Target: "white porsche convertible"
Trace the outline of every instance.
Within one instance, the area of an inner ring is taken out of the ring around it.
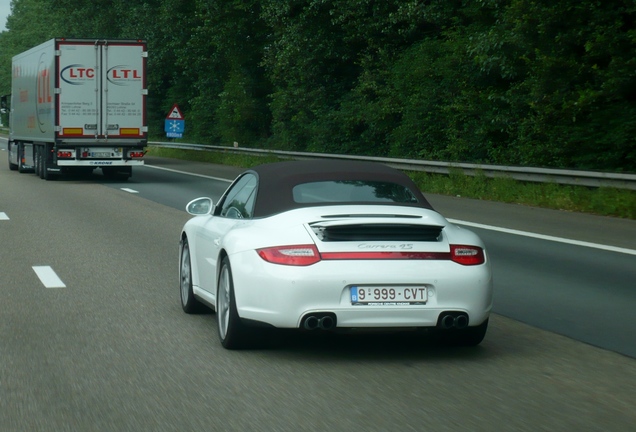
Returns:
[[[184,312],[195,313],[207,307],[216,311],[220,344],[229,349],[248,347],[257,327],[296,329],[303,331],[396,330],[430,328],[449,344],[470,346],[479,344],[486,334],[492,303],[492,273],[485,246],[475,233],[451,224],[432,208],[413,182],[402,172],[381,164],[343,161],[295,161],[260,165],[239,175],[215,205],[210,198],[198,198],[187,204],[187,212],[195,216],[186,223],[180,236],[179,257],[180,298]]]

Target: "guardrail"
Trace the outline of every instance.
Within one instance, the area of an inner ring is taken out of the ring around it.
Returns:
[[[609,187],[636,190],[636,174],[625,174],[574,170],[487,165],[417,160],[363,156],[358,156],[271,150],[196,144],[166,142],[149,142],[148,146],[203,151],[219,151],[249,154],[261,156],[272,155],[284,158],[299,159],[328,159],[355,160],[379,162],[404,171],[419,171],[442,174],[449,174],[454,170],[460,171],[467,175],[474,175],[481,173],[488,177],[509,177],[517,180],[544,183],[553,183],[593,187]]]

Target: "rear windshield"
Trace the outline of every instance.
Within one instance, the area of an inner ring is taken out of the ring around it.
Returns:
[[[388,182],[366,181],[320,181],[296,185],[293,189],[293,198],[296,203],[306,204],[309,203],[338,203],[359,202],[382,203],[418,203],[417,199],[409,189],[402,185]]]

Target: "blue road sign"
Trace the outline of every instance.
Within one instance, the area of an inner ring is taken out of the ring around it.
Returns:
[[[185,127],[185,120],[171,119],[165,119],[165,125],[164,129],[168,138],[182,138]]]

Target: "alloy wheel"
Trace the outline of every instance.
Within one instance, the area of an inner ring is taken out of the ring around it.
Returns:
[[[190,257],[189,246],[186,241],[183,246],[182,254],[181,259],[180,280],[181,296],[182,304],[185,305],[188,303],[191,284],[191,272]]]
[[[230,317],[230,275],[228,267],[224,264],[219,279],[219,283],[217,301],[217,316],[219,329],[219,333],[222,339],[226,339]]]

